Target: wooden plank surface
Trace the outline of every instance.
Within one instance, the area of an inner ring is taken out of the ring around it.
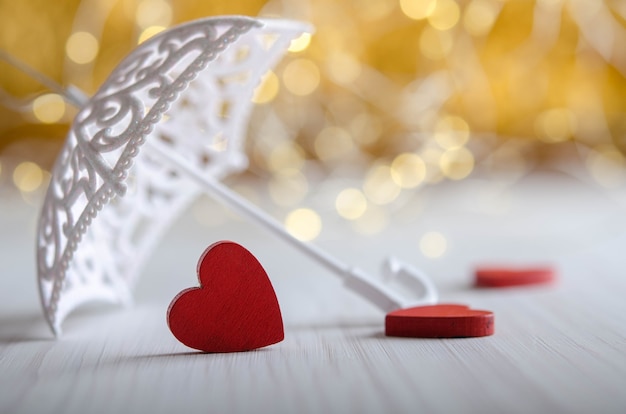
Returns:
[[[2,200],[0,272],[0,413],[201,413],[212,412],[245,413],[502,413],[626,413],[626,281],[624,204],[572,180],[545,176],[529,179],[503,193],[486,194],[494,187],[477,181],[439,187],[412,201],[394,215],[395,225],[376,237],[359,237],[329,213],[324,232],[317,244],[375,273],[382,257],[391,252],[429,272],[440,289],[443,301],[463,303],[495,312],[496,332],[492,337],[467,339],[422,339],[388,338],[383,335],[384,315],[342,288],[332,275],[254,226],[229,218],[222,225],[201,228],[191,216],[183,218],[161,243],[136,289],[136,305],[129,310],[110,307],[83,310],[72,315],[64,325],[64,337],[53,341],[41,314],[36,291],[33,236],[37,208],[16,199]],[[178,343],[167,329],[165,314],[169,302],[180,289],[195,285],[195,267],[198,256],[212,241],[229,238],[249,248],[266,268],[276,290],[285,320],[285,341],[254,352],[227,354],[199,354]],[[549,263],[559,270],[559,282],[553,286],[491,290],[470,288],[474,265],[492,262]],[[422,233],[437,230],[449,240],[446,255],[436,260],[424,258],[417,246]],[[509,200],[507,209],[494,209],[494,204]]]

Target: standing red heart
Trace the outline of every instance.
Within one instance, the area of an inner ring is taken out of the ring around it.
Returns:
[[[209,246],[200,258],[197,269],[200,287],[188,288],[179,293],[170,304],[167,314],[168,326],[175,337],[186,346],[206,352],[234,352],[251,350],[278,343],[284,339],[283,322],[278,302],[272,285],[264,269],[255,257],[245,248],[233,242],[221,241]]]

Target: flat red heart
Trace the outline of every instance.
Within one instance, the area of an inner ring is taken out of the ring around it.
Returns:
[[[528,285],[551,283],[556,279],[555,272],[552,268],[547,267],[512,268],[506,267],[485,267],[476,269],[475,276],[475,286],[480,287],[500,288],[504,287]]]
[[[488,336],[494,334],[494,317],[492,311],[474,310],[465,305],[449,304],[438,304],[427,306],[421,306],[393,311],[387,314],[385,321],[385,335],[390,336],[422,338],[444,338]]]
[[[245,248],[233,242],[222,241],[209,246],[202,255],[199,261],[197,270],[200,287],[185,289],[174,298],[169,307],[167,314],[168,326],[175,337],[186,346],[206,352],[216,353],[245,351],[260,348],[280,342],[284,339],[283,322],[277,298],[267,274],[256,258]]]

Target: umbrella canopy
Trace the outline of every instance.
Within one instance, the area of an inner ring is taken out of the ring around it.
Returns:
[[[185,159],[188,167],[217,179],[246,168],[247,162],[243,143],[254,90],[267,70],[283,55],[292,40],[310,29],[306,24],[282,20],[265,20],[234,16],[198,20],[169,29],[141,44],[117,66],[95,95],[86,101],[75,118],[54,168],[40,217],[37,242],[37,266],[40,296],[45,315],[54,333],[59,336],[62,322],[70,312],[82,304],[95,301],[126,303],[131,301],[131,290],[145,261],[162,234],[179,214],[202,190],[173,163],[169,163],[161,154],[172,151]]]

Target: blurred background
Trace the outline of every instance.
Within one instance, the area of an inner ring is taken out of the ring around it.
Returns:
[[[24,203],[40,203],[50,169],[77,109],[40,83],[5,62],[16,58],[64,86],[73,85],[92,95],[119,61],[141,42],[168,27],[200,17],[228,14],[302,19],[314,24],[317,33],[294,40],[287,57],[267,76],[254,97],[255,107],[249,127],[248,154],[252,162],[246,178],[232,183],[245,196],[264,205],[283,218],[286,226],[303,240],[313,240],[321,233],[324,217],[330,216],[361,235],[376,235],[385,229],[399,210],[411,204],[410,214],[420,214],[415,206],[422,189],[453,182],[463,183],[483,179],[502,190],[534,171],[561,171],[603,191],[619,190],[626,185],[626,46],[626,2],[618,0],[237,0],[220,1],[174,0],[0,0],[0,48],[5,59],[0,61],[0,197],[19,197]],[[422,254],[436,258],[445,252],[445,238],[436,231],[423,235]],[[210,227],[215,217],[197,213],[197,220]],[[195,211],[213,207],[200,201]],[[506,208],[494,202],[489,208]]]

